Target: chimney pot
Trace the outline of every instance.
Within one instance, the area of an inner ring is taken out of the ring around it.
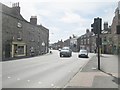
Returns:
[[[31,16],[30,21],[31,24],[36,25],[37,25],[37,16]]]

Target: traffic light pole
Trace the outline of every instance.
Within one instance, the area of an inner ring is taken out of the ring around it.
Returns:
[[[99,32],[97,36],[98,40],[97,46],[98,52],[98,70],[100,70],[100,36]]]
[[[102,28],[102,19],[98,17],[99,18],[94,18],[94,22],[95,23],[91,24],[92,30],[93,31],[96,36],[97,34],[97,37],[96,42],[97,46],[98,60],[98,70],[100,70],[100,47],[101,43],[100,36]]]
[[[97,32],[98,36],[98,46],[97,44],[98,48],[98,70],[100,70],[100,46],[101,44],[100,39],[101,29],[101,25],[102,19],[98,18],[97,19],[97,24],[98,34]]]

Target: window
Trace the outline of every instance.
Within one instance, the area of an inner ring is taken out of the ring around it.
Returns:
[[[83,44],[83,40],[81,40],[81,44]]]
[[[18,21],[17,27],[20,28],[22,27],[22,24],[19,22]]]
[[[84,44],[86,44],[86,39],[84,39]]]
[[[90,43],[88,38],[87,43],[88,45]]]

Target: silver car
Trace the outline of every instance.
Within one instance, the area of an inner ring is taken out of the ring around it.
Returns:
[[[86,50],[80,50],[78,56],[79,58],[82,57],[88,58],[88,51]]]
[[[68,47],[63,47],[60,52],[60,57],[64,56],[68,56],[71,57],[72,55],[72,50]]]

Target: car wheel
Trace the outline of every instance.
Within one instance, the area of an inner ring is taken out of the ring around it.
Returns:
[[[60,56],[61,57],[62,57],[61,53]]]

